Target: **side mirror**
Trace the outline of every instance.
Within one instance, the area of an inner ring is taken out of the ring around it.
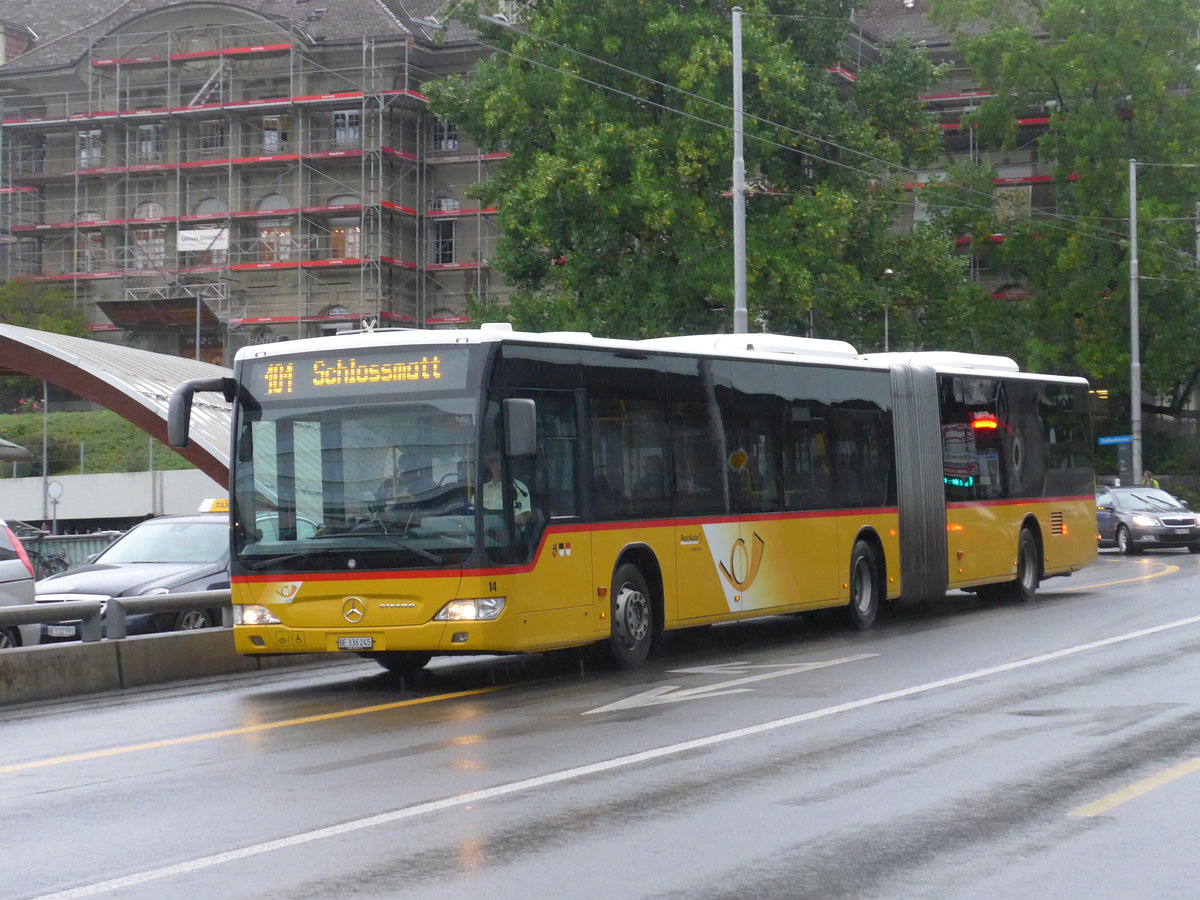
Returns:
[[[508,457],[532,456],[536,451],[536,438],[537,434],[536,417],[536,405],[534,400],[523,398],[508,398],[503,401],[503,412],[505,428],[505,452]]]

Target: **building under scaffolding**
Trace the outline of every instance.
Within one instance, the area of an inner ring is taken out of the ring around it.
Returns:
[[[433,119],[421,91],[424,81],[469,68],[481,49],[422,20],[406,20],[379,0],[342,0],[323,9],[316,0],[243,0],[237,5],[169,2],[89,3],[116,9],[115,17],[79,22],[79,3],[46,0],[43,23],[4,24],[8,60],[0,69],[0,222],[5,238],[0,275],[61,284],[80,302],[92,331],[135,346],[226,364],[243,344],[322,334],[360,325],[431,327],[463,321],[467,298],[502,292],[486,263],[495,237],[494,210],[470,208],[465,188],[484,179],[505,154],[478,152],[450,122]],[[52,28],[51,40],[37,40],[41,27]]]

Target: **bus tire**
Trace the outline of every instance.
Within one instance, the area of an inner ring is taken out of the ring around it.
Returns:
[[[611,628],[608,644],[608,654],[614,664],[621,669],[634,669],[643,663],[648,657],[653,635],[653,602],[644,577],[637,566],[627,563],[618,568],[613,577],[610,608]]]
[[[432,658],[432,654],[414,651],[389,651],[370,654],[372,658],[383,668],[392,673],[403,676],[411,676],[420,673]]]
[[[1018,542],[1016,563],[1017,571],[1015,580],[995,585],[993,593],[1000,600],[1013,602],[1026,602],[1033,598],[1040,583],[1037,542],[1029,528],[1022,528]]]
[[[846,612],[849,623],[859,630],[865,631],[872,627],[878,612],[883,588],[877,556],[873,547],[869,542],[859,539],[854,545],[851,555],[849,573],[850,601]]]

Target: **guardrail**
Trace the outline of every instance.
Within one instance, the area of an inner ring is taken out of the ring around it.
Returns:
[[[231,591],[221,590],[113,598],[106,601],[88,600],[39,603],[15,606],[0,607],[0,628],[25,624],[59,623],[81,621],[80,638],[85,643],[96,642],[105,637],[110,640],[124,639],[127,635],[127,616],[149,613],[176,612],[192,609],[222,609],[222,627],[232,627]]]

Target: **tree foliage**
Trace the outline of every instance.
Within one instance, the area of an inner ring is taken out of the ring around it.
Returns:
[[[0,284],[0,322],[44,331],[81,337],[85,333],[83,314],[70,295],[57,285],[24,281],[7,281]]]
[[[504,316],[524,329],[588,329],[613,337],[728,330],[733,308],[732,167],[732,52],[729,4],[712,0],[597,0],[589,5],[548,0],[527,6],[519,29],[472,21],[495,52],[471,74],[427,86],[434,112],[459,124],[483,147],[509,153],[502,170],[476,190],[483,203],[498,206],[501,237],[490,261],[517,290],[504,311],[477,304],[475,316]],[[924,54],[901,42],[886,47],[878,65],[860,73],[852,95],[840,98],[833,70],[851,5],[845,0],[814,0],[801,8],[783,0],[746,0],[743,23],[748,311],[754,328],[846,339],[873,350],[882,344],[882,310],[889,305],[893,347],[935,339],[969,349],[971,291],[944,225],[931,222],[909,231],[894,228],[911,167],[932,158],[939,144],[937,129],[917,99],[937,74]]]
[[[1056,165],[1050,196],[1055,214],[1007,222],[986,202],[956,216],[977,238],[1003,231],[1007,239],[995,250],[994,259],[1030,288],[1030,297],[1013,303],[1025,325],[1016,333],[1019,353],[1031,367],[1081,373],[1108,387],[1128,390],[1130,361],[1129,159],[1137,159],[1140,326],[1143,386],[1177,408],[1195,385],[1200,367],[1200,311],[1197,306],[1197,216],[1200,211],[1200,157],[1200,95],[1196,93],[1200,7],[1192,0],[1046,0],[1021,4],[992,0],[932,0],[934,21],[959,32],[958,43],[978,85],[992,94],[969,117],[987,147],[1014,150],[1017,118],[1043,108],[1049,117],[1049,128],[1037,139],[1036,157]]]
[[[24,281],[8,281],[0,284],[0,323],[81,337],[85,332],[83,314],[70,295],[57,285]],[[17,404],[17,397],[35,396],[35,381],[21,376],[0,376],[0,409]],[[0,359],[0,369],[4,365]]]

